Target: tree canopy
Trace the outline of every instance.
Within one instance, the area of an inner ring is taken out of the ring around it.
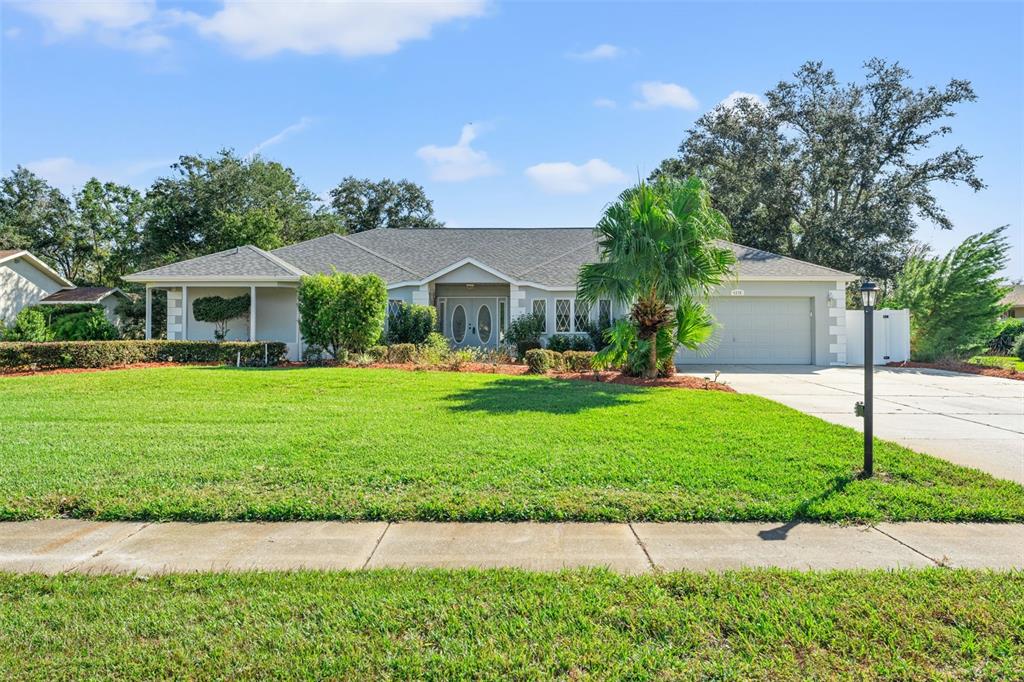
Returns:
[[[731,105],[720,105],[697,121],[679,146],[679,156],[665,160],[654,174],[682,178],[697,174],[707,181],[716,206],[729,218],[736,242],[883,280],[892,280],[914,247],[913,236],[918,219],[947,229],[953,226],[932,191],[939,183],[961,183],[977,191],[985,187],[974,171],[978,157],[959,146],[939,152],[933,147],[952,131],[949,122],[957,105],[977,99],[969,81],[953,79],[944,87],[912,88],[909,70],[876,58],[865,64],[866,79],[861,83],[840,84],[834,72],[819,62],[804,63],[791,81],[783,81],[767,93],[764,104],[746,97]]]
[[[389,179],[383,179],[377,182],[367,179],[359,179],[349,176],[330,192],[332,208],[348,233],[355,233],[378,228],[439,228],[445,225],[434,217],[432,203],[421,186],[405,179],[396,182]]]

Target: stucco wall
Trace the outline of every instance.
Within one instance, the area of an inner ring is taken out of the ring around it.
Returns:
[[[724,296],[741,295],[748,298],[767,297],[806,297],[811,299],[814,365],[845,365],[847,361],[846,354],[846,319],[844,282],[787,282],[765,281],[742,281],[727,284],[713,292],[712,296]]]
[[[16,258],[0,264],[0,320],[5,324],[11,322],[22,308],[36,303],[41,299],[63,288],[61,284],[22,258]]]

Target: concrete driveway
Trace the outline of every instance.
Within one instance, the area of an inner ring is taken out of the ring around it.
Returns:
[[[877,368],[874,378],[875,396],[875,435],[913,449],[1024,484],[1024,381],[924,369],[898,368]],[[716,368],[721,371],[721,379],[740,392],[760,395],[834,423],[861,429],[863,421],[854,415],[854,403],[863,396],[863,367],[748,366],[682,366],[681,372],[698,376],[712,376]]]

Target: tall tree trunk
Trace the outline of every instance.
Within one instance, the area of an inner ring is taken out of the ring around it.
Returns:
[[[653,335],[649,338],[649,350],[648,365],[643,376],[648,379],[653,379],[657,377],[658,371],[657,346],[657,331],[655,331]]]

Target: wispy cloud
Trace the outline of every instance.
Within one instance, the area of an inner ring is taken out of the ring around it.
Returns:
[[[312,124],[314,119],[308,116],[303,116],[295,123],[288,126],[274,135],[260,142],[245,155],[251,158],[266,148],[280,143],[292,136],[309,128]]]
[[[471,143],[479,136],[480,128],[473,124],[465,124],[462,129],[459,140],[455,145],[449,146],[426,145],[417,150],[416,155],[425,162],[430,169],[432,179],[447,182],[459,182],[496,174],[500,172],[497,166],[491,162],[486,152],[474,149]]]
[[[549,162],[537,164],[526,169],[525,174],[542,190],[551,194],[580,194],[589,192],[601,186],[627,182],[628,178],[623,172],[602,159],[594,158],[582,164],[575,164],[571,162]]]
[[[581,61],[590,61],[611,60],[619,57],[624,53],[623,49],[615,45],[606,43],[602,43],[588,50],[577,52],[570,52],[568,56],[573,59]]]
[[[165,34],[170,27],[194,23],[198,17],[194,13],[177,10],[162,10],[157,7],[155,0],[139,0],[129,1],[103,0],[75,1],[37,0],[33,2],[15,2],[10,6],[36,17],[41,21],[46,32],[46,40],[52,42],[75,36],[89,37],[106,46],[142,52],[152,52],[162,50],[170,46],[172,40]]]
[[[599,108],[604,108],[611,109],[617,107],[617,102],[609,98],[605,98],[601,97],[603,98],[598,98],[593,101],[593,106]]]
[[[657,81],[648,81],[638,84],[641,98],[633,103],[634,108],[641,109],[675,108],[687,110],[695,110],[699,105],[698,101],[687,88],[677,84]]]

